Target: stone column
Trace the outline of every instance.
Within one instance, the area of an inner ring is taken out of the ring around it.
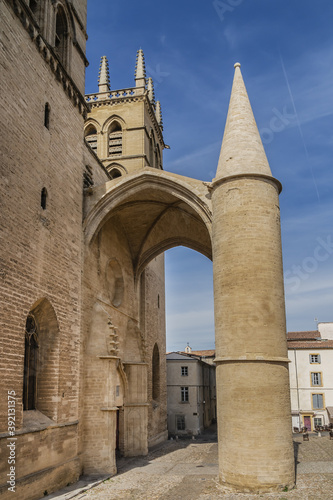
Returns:
[[[213,195],[213,259],[216,345],[219,465],[220,481],[244,491],[264,491],[294,486],[294,466],[292,445],[290,401],[285,322],[284,297],[278,198],[276,185],[266,179],[240,178],[226,180],[215,188]]]
[[[261,492],[293,487],[294,483],[294,464],[288,366],[281,242],[278,193],[281,187],[279,182],[273,178],[266,158],[240,71],[240,66],[237,62],[227,121],[216,178],[212,183],[213,222],[213,263],[216,342],[218,434],[219,448],[219,475],[222,483],[244,492]]]

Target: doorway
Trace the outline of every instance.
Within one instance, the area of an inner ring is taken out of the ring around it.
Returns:
[[[311,431],[311,416],[303,416],[303,420],[304,426],[309,431]]]

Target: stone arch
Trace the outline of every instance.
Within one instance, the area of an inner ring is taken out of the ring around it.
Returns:
[[[100,124],[97,120],[92,118],[88,118],[84,125],[84,135],[86,136],[88,131],[93,127],[95,128],[96,132],[96,133],[100,133],[102,128]]]
[[[102,133],[108,133],[113,122],[119,122],[120,125],[123,130],[126,126],[126,122],[120,115],[114,114],[107,118],[103,124],[101,129]]]
[[[56,421],[57,419],[57,408],[59,373],[59,326],[55,310],[47,298],[41,298],[32,305],[27,317],[33,317],[36,325],[38,340],[38,356],[36,370],[36,389],[35,408],[48,417]]]
[[[151,260],[164,251],[175,246],[184,245],[197,251],[211,259],[212,255],[211,242],[211,210],[209,196],[207,188],[202,182],[190,180],[189,185],[178,176],[156,170],[146,169],[137,174],[129,175],[115,183],[107,183],[106,193],[101,197],[96,189],[96,198],[91,200],[94,204],[86,217],[84,225],[86,241],[89,244],[102,226],[114,216],[119,219],[126,234],[132,252],[134,273],[136,280],[144,268]]]

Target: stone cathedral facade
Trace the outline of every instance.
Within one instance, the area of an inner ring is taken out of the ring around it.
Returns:
[[[116,91],[110,86],[108,61],[102,56],[97,93],[84,97],[86,26],[86,0],[3,0],[0,5],[2,37],[1,56],[1,93],[3,97],[1,119],[0,304],[0,367],[1,371],[0,426],[0,496],[12,499],[13,487],[19,498],[36,499],[78,479],[81,473],[115,475],[117,456],[145,455],[151,446],[166,439],[165,303],[163,251],[178,245],[185,245],[213,259],[216,347],[220,481],[240,491],[267,491],[293,486],[294,478],[278,196],[281,184],[273,177],[257,129],[240,70],[237,63],[228,115],[216,177],[208,183],[163,171],[164,144],[161,105],[155,98],[152,80],[146,78],[143,52],[138,50],[134,85]],[[240,433],[233,415],[243,413],[252,422],[260,422],[268,406],[272,417],[263,430],[256,424],[249,434]]]

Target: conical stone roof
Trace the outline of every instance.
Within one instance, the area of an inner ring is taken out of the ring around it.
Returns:
[[[247,93],[240,69],[240,64],[236,63],[233,83],[226,124],[221,149],[216,176],[216,180],[233,175],[244,174],[257,174],[272,175],[256,123]]]

